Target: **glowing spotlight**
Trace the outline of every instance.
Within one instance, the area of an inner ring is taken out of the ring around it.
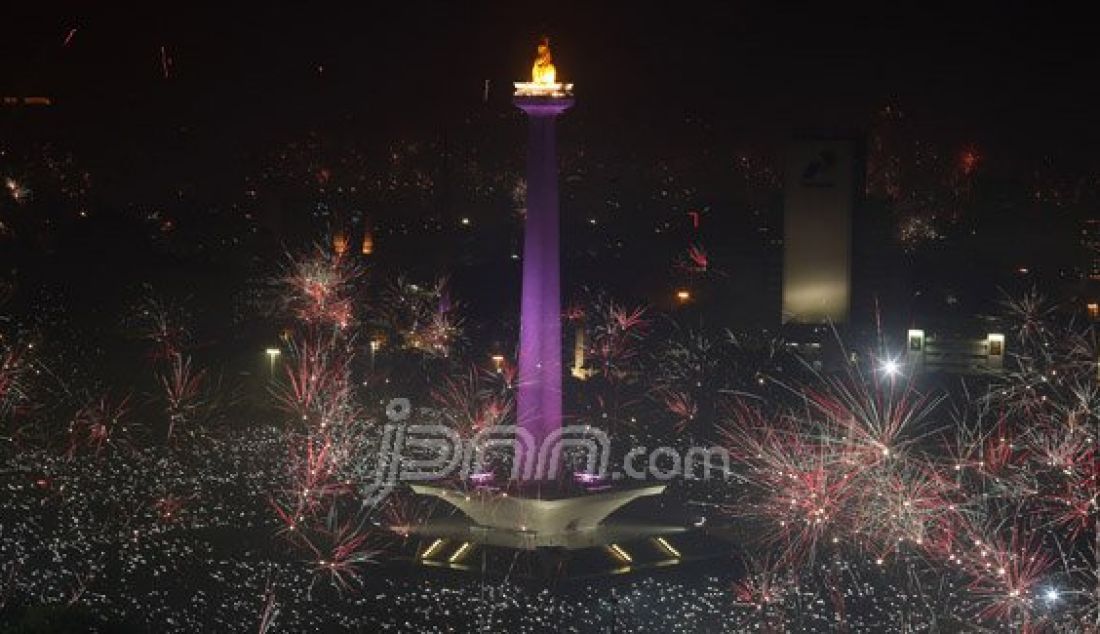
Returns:
[[[616,544],[610,544],[607,548],[614,556],[622,562],[628,564],[633,561],[632,557],[620,546]]]
[[[1060,599],[1060,594],[1056,588],[1049,588],[1045,591],[1044,596],[1045,600],[1049,603],[1055,603]]]
[[[421,555],[421,560],[427,560],[439,551],[439,550],[445,543],[444,539],[436,539],[429,546]]]
[[[459,561],[468,551],[471,545],[469,542],[465,542],[452,554],[448,560],[449,563],[455,563]]]
[[[675,559],[683,558],[679,550],[674,547],[663,537],[656,537],[655,540],[658,545],[668,554]]]
[[[901,371],[901,367],[898,361],[893,359],[890,359],[883,362],[880,369],[884,376],[890,378],[894,378],[900,375]]]

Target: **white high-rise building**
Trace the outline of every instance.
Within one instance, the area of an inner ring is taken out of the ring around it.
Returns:
[[[848,321],[851,306],[852,218],[860,177],[857,172],[856,143],[849,139],[810,139],[798,139],[790,148],[785,164],[784,241],[782,302],[782,319],[784,323],[809,324],[841,324]]]

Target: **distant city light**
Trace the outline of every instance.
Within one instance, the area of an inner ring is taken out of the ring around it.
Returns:
[[[679,303],[688,303],[691,299],[691,294],[689,290],[684,289],[680,289],[675,293],[676,298]]]
[[[470,475],[470,480],[477,484],[485,484],[491,482],[494,478],[494,473],[490,471],[485,471],[481,472],[477,472]]]
[[[349,243],[347,235],[342,232],[335,232],[332,237],[333,249],[336,254],[342,256],[347,252]]]

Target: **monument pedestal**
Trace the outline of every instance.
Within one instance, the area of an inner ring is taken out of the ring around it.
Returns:
[[[529,487],[513,492],[484,489],[461,491],[437,485],[410,485],[414,493],[437,498],[457,508],[469,521],[465,528],[466,535],[474,542],[527,550],[539,548],[588,548],[614,542],[612,538],[621,527],[600,525],[612,513],[637,499],[661,494],[667,486],[662,484],[571,495],[551,489]],[[417,528],[420,534],[431,534],[431,528],[430,524]],[[442,531],[453,535],[459,526],[451,523],[448,529]]]
[[[440,501],[430,517],[414,525],[389,527],[396,533],[405,537],[404,553],[413,563],[424,567],[466,572],[492,577],[532,581],[544,587],[569,579],[621,574],[712,559],[729,551],[725,543],[708,535],[683,509],[666,508],[664,484],[584,491],[574,487],[542,482],[511,482],[519,487],[509,490],[482,487],[465,490],[456,485],[430,484],[411,485],[412,493]],[[615,514],[634,502],[637,507]]]

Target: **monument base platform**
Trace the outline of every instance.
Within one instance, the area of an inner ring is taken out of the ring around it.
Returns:
[[[478,487],[470,490],[462,490],[439,485],[411,485],[412,491],[418,495],[434,497],[455,507],[469,520],[467,530],[472,540],[523,549],[544,548],[574,548],[589,547],[608,531],[601,524],[611,514],[637,499],[662,494],[667,486],[662,484],[639,487],[586,491],[567,490],[554,486],[527,485],[510,490]]]
[[[389,527],[403,537],[403,557],[420,567],[458,571],[503,578],[519,577],[541,583],[580,578],[616,575],[725,556],[730,553],[730,543],[701,529],[690,515],[667,507],[663,484],[620,488],[611,487],[579,488],[547,483],[526,483],[504,490],[491,487],[461,488],[460,484],[438,484],[411,485],[417,497],[440,501],[431,516],[409,526]],[[615,513],[636,501],[640,502],[619,513]]]

